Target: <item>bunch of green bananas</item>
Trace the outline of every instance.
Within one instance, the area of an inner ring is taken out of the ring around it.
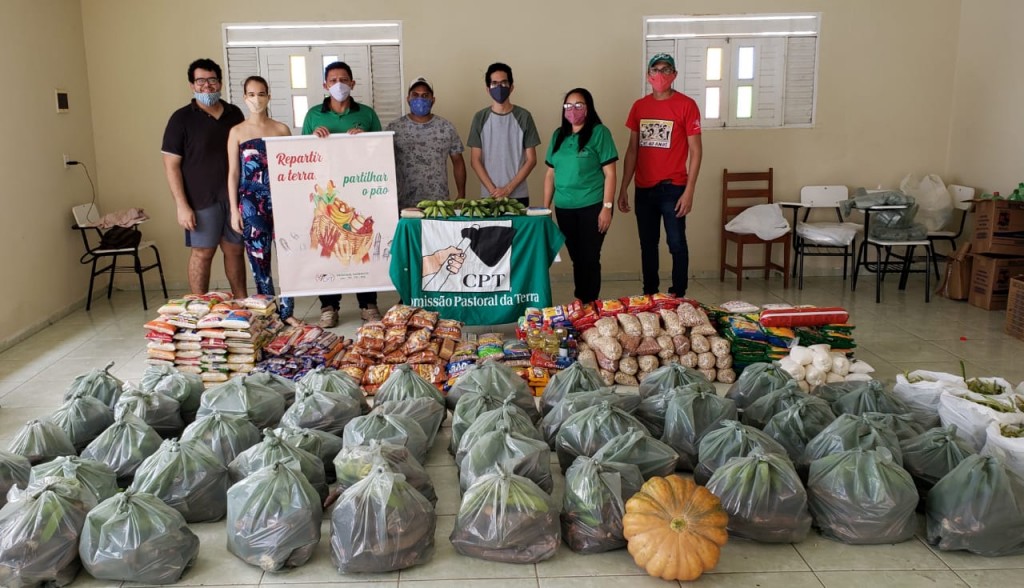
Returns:
[[[448,200],[422,200],[417,205],[424,213],[425,217],[430,218],[444,218],[454,216],[457,202]]]

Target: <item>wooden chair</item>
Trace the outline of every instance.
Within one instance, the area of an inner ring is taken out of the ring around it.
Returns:
[[[724,281],[727,270],[736,274],[738,291],[742,289],[743,271],[751,269],[763,269],[766,280],[773,269],[781,272],[783,276],[784,288],[788,289],[790,282],[790,262],[792,246],[792,232],[771,240],[764,240],[753,234],[743,234],[727,231],[724,227],[732,219],[744,210],[756,205],[773,203],[773,167],[766,172],[729,172],[727,168],[723,170],[722,201],[722,224],[720,254],[720,281]],[[744,264],[744,248],[748,245],[762,245],[764,249],[763,264],[754,266]],[[783,265],[772,262],[772,249],[775,244],[782,244],[783,256]],[[727,264],[727,249],[730,242],[734,243],[736,251],[735,264]]]

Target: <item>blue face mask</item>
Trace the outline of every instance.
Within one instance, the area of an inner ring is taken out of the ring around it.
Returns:
[[[432,107],[432,101],[427,98],[412,98],[409,102],[411,112],[416,116],[423,117],[429,115]]]
[[[207,93],[199,92],[194,92],[194,96],[197,101],[205,106],[210,107],[214,106],[219,101],[221,96],[220,92]]]
[[[509,98],[511,91],[511,87],[497,86],[489,88],[489,93],[493,100],[498,103],[501,104],[505,103]]]

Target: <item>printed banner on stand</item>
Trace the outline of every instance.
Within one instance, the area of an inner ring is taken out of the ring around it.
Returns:
[[[340,134],[321,139],[314,136],[277,137],[266,139],[280,288],[282,295],[291,296],[394,290],[389,275],[391,245],[398,219],[392,132]]]

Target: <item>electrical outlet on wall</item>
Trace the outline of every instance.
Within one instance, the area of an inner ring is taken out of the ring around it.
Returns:
[[[64,168],[69,168],[70,166],[69,164],[70,158],[67,154],[63,154],[63,164]]]

